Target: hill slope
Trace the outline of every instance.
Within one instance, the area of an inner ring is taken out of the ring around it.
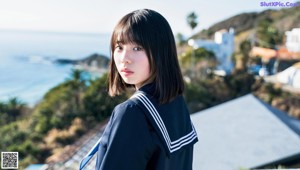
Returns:
[[[300,5],[299,6],[288,8],[283,8],[279,10],[266,10],[259,13],[255,12],[238,14],[225,20],[219,22],[213,25],[206,30],[202,30],[202,31],[194,35],[193,38],[212,38],[215,32],[222,29],[228,29],[231,27],[235,29],[236,36],[239,36],[241,34],[245,34],[245,32],[251,33],[252,31],[250,30],[255,30],[257,24],[262,20],[267,19],[267,18],[272,20],[272,27],[276,28],[279,32],[284,33],[284,32],[296,27],[300,28]],[[298,4],[300,4],[300,3],[299,1]]]

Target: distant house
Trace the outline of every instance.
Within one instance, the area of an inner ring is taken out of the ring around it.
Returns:
[[[260,47],[254,46],[251,50],[249,54],[251,58],[255,58],[257,57],[261,58],[262,64],[262,66],[256,65],[250,66],[250,71],[263,77],[274,73],[274,63],[277,58],[277,51],[273,49]],[[254,69],[256,70],[253,70]]]
[[[300,64],[299,60],[287,60],[286,62],[281,62],[281,60],[278,60],[279,64],[279,65],[275,67],[280,67],[285,69],[279,71],[278,73],[264,78],[266,82],[277,83],[279,83],[283,85],[283,88],[294,93],[294,92],[299,93],[300,93]],[[288,61],[291,63],[284,64]],[[285,66],[288,65],[288,67]]]
[[[254,48],[253,46],[250,52],[250,57],[260,57],[263,65],[264,66],[266,67],[269,74],[275,74],[282,71],[296,63],[300,61],[300,53],[294,52],[290,52],[286,49],[288,48],[281,47],[280,49],[276,50],[268,48],[258,47],[255,46]]]
[[[290,31],[286,31],[286,46],[288,50],[288,51],[293,52],[300,52],[300,28],[294,28]]]
[[[195,144],[194,153],[193,170],[207,170],[212,169],[219,170],[250,169],[255,168],[276,167],[280,165],[288,166],[300,163],[300,122],[297,120],[261,101],[251,94],[247,95],[191,115],[191,117],[197,132],[199,141]]]
[[[283,71],[277,74],[276,77],[278,82],[289,85],[295,88],[299,88],[300,90],[300,62],[297,63]]]
[[[219,64],[218,68],[221,69],[228,71],[231,71],[233,67],[233,64],[231,60],[232,55],[234,51],[234,29],[231,28],[229,31],[223,29],[219,31],[215,32],[214,39],[215,40],[208,40],[198,39],[194,41],[194,48],[204,48],[207,50],[214,52],[219,62]]]

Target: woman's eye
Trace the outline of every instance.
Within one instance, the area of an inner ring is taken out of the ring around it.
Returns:
[[[118,44],[115,48],[115,50],[122,50],[122,47],[119,45]]]
[[[143,49],[140,47],[134,47],[133,50],[136,51],[141,51]]]

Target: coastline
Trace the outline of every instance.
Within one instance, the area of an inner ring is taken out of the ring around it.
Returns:
[[[53,32],[49,32],[29,30],[0,30],[0,62],[1,60],[0,69],[0,102],[6,102],[11,98],[16,97],[30,106],[33,106],[41,100],[46,92],[57,85],[63,82],[70,77],[71,70],[76,66],[68,64],[56,64],[52,62],[62,58],[72,60],[79,60],[92,54],[100,54],[109,55],[109,50],[108,45],[110,35],[105,33],[75,33]],[[98,74],[102,74],[103,70],[97,70],[97,69],[84,66],[83,69],[90,71],[94,78]]]

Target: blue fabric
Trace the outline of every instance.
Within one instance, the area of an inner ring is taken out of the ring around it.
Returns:
[[[165,104],[158,104],[157,98],[153,96],[155,90],[153,84],[149,84],[144,86],[135,93],[136,96],[120,104],[114,108],[111,118],[103,133],[101,143],[96,145],[84,159],[80,165],[81,169],[86,165],[94,153],[98,150],[96,168],[98,170],[147,170],[159,169],[170,170],[192,170],[193,150],[193,144],[197,142],[197,135],[192,125],[186,104],[182,96],[178,96],[170,102]],[[140,96],[141,91],[145,96]],[[181,150],[180,153],[176,151]]]
[[[79,170],[83,170],[83,169],[88,163],[94,155],[98,150],[100,143],[100,139],[99,142],[98,140],[96,144],[89,152],[81,162],[79,168]]]

